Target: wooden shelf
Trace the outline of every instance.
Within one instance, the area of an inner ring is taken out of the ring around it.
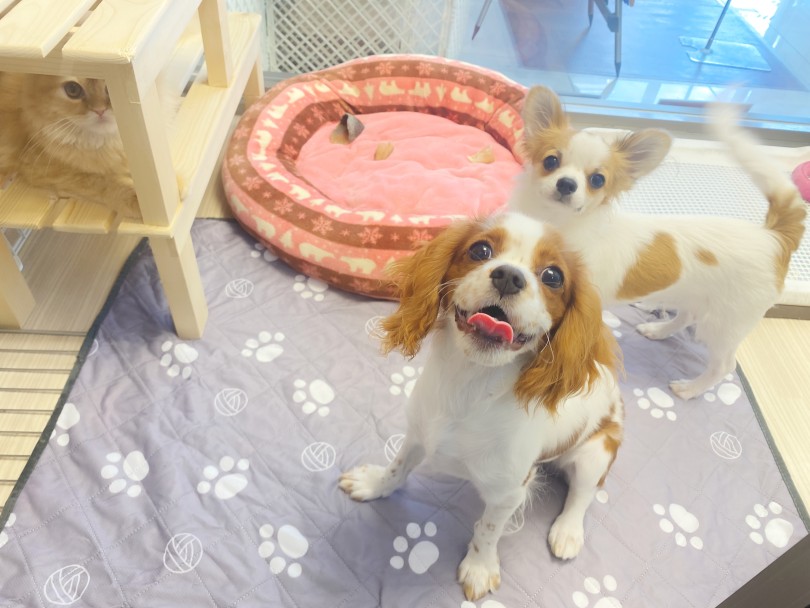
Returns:
[[[226,14],[224,0],[75,0],[0,0],[0,70],[49,74],[61,74],[103,79],[107,85],[137,194],[143,221],[123,220],[106,208],[80,201],[57,199],[48,192],[17,181],[0,191],[0,227],[41,230],[48,228],[61,232],[149,237],[179,337],[200,338],[208,313],[189,233],[241,97],[251,102],[263,93],[259,55],[260,16],[253,14]],[[33,308],[31,295],[22,276],[0,250],[0,325],[20,326]],[[167,86],[179,93],[200,64],[201,55],[206,60],[181,103],[171,127],[165,125],[161,94]]]

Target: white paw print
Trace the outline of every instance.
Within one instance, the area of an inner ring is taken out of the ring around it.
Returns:
[[[249,470],[249,461],[244,458],[237,460],[229,456],[225,456],[220,459],[218,466],[208,465],[203,470],[204,479],[197,484],[197,491],[201,494],[207,494],[213,489],[214,495],[221,500],[227,500],[235,497],[246,488],[249,480],[241,473]],[[232,473],[235,468],[240,472]]]
[[[77,424],[80,420],[81,416],[74,403],[69,402],[64,405],[50,439],[56,438],[57,445],[64,447],[68,445],[70,441],[70,437],[67,431]]]
[[[277,261],[279,259],[277,255],[270,251],[267,247],[260,243],[254,243],[254,250],[249,254],[253,258],[261,258],[270,263]]]
[[[595,577],[588,577],[584,580],[583,585],[586,593],[579,591],[575,591],[572,595],[572,599],[576,608],[588,608],[590,605],[593,608],[621,608],[623,604],[615,597],[603,595],[602,588],[604,587],[605,593],[611,593],[616,591],[617,587],[616,579],[610,575],[605,575],[602,581],[602,585]],[[591,604],[591,600],[596,600],[595,604]]]
[[[506,608],[506,606],[500,602],[496,600],[491,599],[487,599],[481,604],[480,608]],[[460,608],[477,608],[475,603],[465,600],[460,604]]]
[[[280,343],[285,339],[284,333],[278,332],[274,334],[267,331],[261,331],[256,338],[251,338],[245,341],[245,345],[241,352],[243,356],[248,358],[255,357],[256,360],[264,363],[271,362],[281,355],[284,350]]]
[[[140,495],[143,489],[140,483],[149,474],[149,465],[141,451],[132,451],[124,458],[120,452],[113,452],[106,455],[107,464],[99,471],[103,479],[112,480],[109,486],[110,493],[117,494],[125,490],[128,496],[134,498]]]
[[[300,379],[296,379],[294,383],[296,390],[293,395],[293,400],[297,403],[302,404],[302,410],[304,414],[311,415],[317,411],[319,416],[324,417],[330,413],[330,409],[329,405],[335,400],[335,393],[332,387],[323,380],[317,379],[309,383]]]
[[[420,540],[410,551],[407,556],[407,563],[413,573],[418,574],[424,574],[439,558],[439,548],[430,540]],[[403,536],[397,536],[393,542],[393,547],[398,554],[405,553],[409,547],[409,540]],[[412,522],[406,525],[406,534],[410,539],[415,540],[421,536],[423,531],[419,524]],[[400,555],[394,555],[390,560],[390,565],[396,569],[403,569],[406,560]],[[424,534],[428,537],[434,537],[437,532],[437,526],[432,522],[427,522],[424,527]]]
[[[610,328],[613,334],[617,338],[622,338],[622,333],[618,329],[621,325],[621,321],[616,315],[609,311],[603,309],[602,316],[603,322]]]
[[[656,387],[650,387],[645,393],[642,389],[636,388],[633,392],[637,399],[636,404],[643,410],[649,410],[650,414],[653,418],[660,419],[666,417],[669,421],[674,421],[678,418],[676,412],[671,409],[675,403],[672,397],[661,389]]]
[[[199,354],[197,350],[188,344],[182,343],[175,344],[170,340],[166,340],[161,347],[162,352],[164,353],[160,360],[160,365],[165,368],[168,376],[173,377],[181,376],[185,379],[189,378],[192,372],[191,364],[198,358]]]
[[[423,371],[422,367],[417,368],[407,365],[403,367],[402,372],[394,372],[390,377],[392,384],[389,388],[390,393],[396,396],[404,394],[407,398],[410,396],[418,377]]]
[[[659,522],[660,529],[667,533],[672,533],[677,528],[675,535],[675,541],[678,546],[682,547],[686,547],[687,543],[687,535],[692,535],[699,527],[699,522],[696,516],[688,511],[681,505],[673,503],[668,506],[669,519],[665,517],[667,510],[661,504],[655,504],[653,507],[654,512],[663,518]],[[694,548],[700,550],[703,548],[703,542],[701,538],[697,536],[692,536],[688,539],[688,543]]]
[[[260,536],[264,539],[257,549],[261,559],[269,560],[268,564],[271,571],[275,576],[285,571],[292,578],[298,578],[302,573],[302,567],[298,562],[287,561],[301,559],[308,551],[309,543],[303,535],[294,525],[284,525],[279,528],[276,538],[280,551],[276,552],[276,544],[271,540],[275,531],[273,526],[265,523],[259,530]]]
[[[767,508],[760,504],[755,504],[753,507],[754,514],[749,514],[745,519],[746,523],[752,530],[749,535],[750,539],[757,544],[763,544],[766,539],[773,547],[784,548],[788,543],[792,535],[794,529],[792,524],[784,519],[778,517],[774,517],[765,524],[763,529],[762,520],[772,516],[779,516],[782,512],[782,506],[775,502],[770,502]],[[762,533],[758,532],[762,529]]]
[[[6,522],[5,526],[1,532],[0,530],[0,548],[6,545],[9,539],[8,535],[6,531],[9,528],[13,526],[16,520],[16,513],[11,513],[8,518]]]
[[[607,504],[609,500],[609,496],[607,491],[601,488],[596,492],[595,497],[596,501],[602,504]]]
[[[719,385],[711,390],[704,393],[703,397],[706,402],[713,403],[719,399],[724,405],[733,405],[739,399],[742,394],[742,389],[736,384],[732,382],[734,378],[733,374],[729,374],[724,377],[725,382],[720,383]]]
[[[328,284],[321,280],[301,275],[296,275],[293,290],[300,294],[303,299],[312,299],[317,302],[323,301],[325,297],[325,293],[328,289]]]

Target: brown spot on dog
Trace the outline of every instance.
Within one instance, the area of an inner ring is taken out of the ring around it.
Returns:
[[[677,281],[682,271],[682,264],[678,254],[675,240],[673,236],[665,232],[659,232],[654,235],[652,240],[639,251],[634,265],[629,268],[620,287],[617,292],[616,297],[621,300],[633,300],[664,289]]]
[[[547,462],[555,459],[559,457],[579,443],[580,440],[585,429],[586,423],[583,423],[580,428],[575,431],[572,435],[565,440],[560,442],[554,446],[550,446],[544,449],[535,461],[537,463]]]
[[[709,250],[704,248],[699,248],[695,253],[696,258],[702,263],[708,266],[716,266],[720,263],[714,253]]]
[[[776,284],[779,291],[783,289],[785,279],[792,254],[798,247],[805,230],[804,221],[807,214],[806,207],[795,188],[784,188],[768,194],[769,207],[765,224],[766,228],[774,232],[781,244],[775,260]]]
[[[605,451],[610,454],[610,461],[598,483],[599,488],[603,485],[606,477],[617,455],[618,449],[621,444],[623,433],[621,424],[611,420],[605,424],[605,426],[594,436],[599,436],[602,438]]]

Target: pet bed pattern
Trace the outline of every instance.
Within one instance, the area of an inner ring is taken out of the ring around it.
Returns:
[[[145,250],[132,266],[101,327],[60,416],[47,428],[42,455],[0,533],[0,608],[71,606],[150,608],[198,607],[511,608],[620,606],[704,608],[715,606],[807,534],[737,374],[730,376],[706,397],[684,404],[667,391],[669,377],[694,375],[703,365],[703,353],[683,333],[662,342],[649,342],[633,330],[643,313],[621,306],[603,316],[622,345],[627,373],[621,387],[626,406],[626,438],[604,487],[585,515],[586,546],[577,558],[564,562],[551,558],[545,539],[564,497],[563,485],[551,476],[542,494],[510,526],[519,530],[499,542],[503,582],[497,593],[475,603],[465,602],[455,574],[483,505],[470,484],[419,467],[393,496],[363,505],[352,501],[336,486],[340,472],[363,462],[385,463],[395,455],[405,427],[404,404],[425,358],[381,357],[375,337],[380,317],[392,313],[395,303],[349,295],[295,273],[232,222],[198,221],[191,230],[212,314],[203,341],[181,342],[173,332],[152,256]]]
[[[466,215],[463,197],[453,201],[438,201],[433,214],[409,215],[407,208],[397,215],[373,210],[347,211],[328,199],[304,177],[295,165],[302,147],[320,126],[338,122],[345,113],[359,116],[378,112],[407,111],[427,113],[482,130],[507,150],[513,150],[522,130],[520,110],[526,89],[495,72],[460,62],[427,56],[393,55],[357,59],[333,68],[288,79],[269,90],[261,100],[249,108],[238,123],[223,162],[222,173],[227,200],[241,225],[297,271],[352,292],[387,298],[392,297],[391,286],[383,277],[386,264],[407,254],[417,242],[430,239],[456,215]],[[439,154],[441,150],[425,152]]]

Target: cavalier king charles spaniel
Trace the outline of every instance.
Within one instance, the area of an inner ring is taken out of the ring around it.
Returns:
[[[670,149],[671,137],[659,129],[644,129],[611,139],[592,131],[572,128],[556,94],[544,86],[530,88],[523,107],[524,131],[521,144],[526,163],[509,203],[510,210],[522,212],[558,227],[567,243],[580,253],[606,306],[619,302],[644,302],[655,307],[663,306],[679,311],[673,319],[642,323],[637,328],[641,334],[656,341],[694,324],[696,339],[706,345],[710,356],[706,370],[695,378],[671,382],[670,389],[682,399],[691,399],[712,387],[735,368],[735,353],[742,340],[776,301],[783,288],[791,256],[798,247],[804,231],[806,207],[790,177],[758,147],[756,141],[739,127],[736,114],[728,105],[712,104],[708,124],[716,138],[724,143],[769,202],[764,225],[730,217],[668,216],[623,212],[616,203],[619,196],[661,163]]]
[[[529,497],[539,465],[552,462],[567,476],[569,488],[563,509],[552,526],[547,540],[553,555],[566,560],[578,555],[584,543],[583,519],[586,511],[613,462],[622,439],[623,405],[615,378],[620,365],[617,344],[604,325],[600,300],[576,255],[567,251],[557,230],[517,213],[502,213],[483,220],[468,220],[454,223],[410,257],[395,263],[393,271],[400,298],[399,308],[383,322],[385,352],[396,349],[411,358],[430,334],[430,353],[407,404],[407,433],[397,457],[386,467],[371,464],[355,467],[341,476],[339,486],[354,500],[367,501],[388,496],[401,486],[412,469],[427,457],[438,470],[471,481],[485,503],[484,513],[475,524],[467,552],[457,571],[467,600],[475,600],[500,586],[500,574],[497,544],[508,521]]]

